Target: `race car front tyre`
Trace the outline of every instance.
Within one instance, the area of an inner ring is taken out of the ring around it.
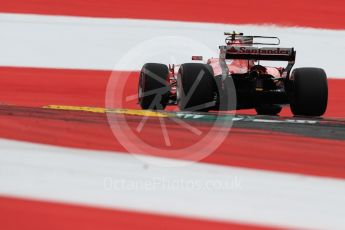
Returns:
[[[139,83],[138,90],[138,98],[139,104],[143,110],[164,110],[167,105],[169,101],[170,91],[170,86],[168,76],[169,78],[169,70],[167,66],[163,64],[153,63],[146,63],[143,67],[140,73]]]
[[[177,97],[179,109],[182,111],[197,111],[206,112],[214,108],[216,103],[215,100],[215,93],[216,85],[213,70],[211,66],[206,64],[196,63],[187,63],[189,64],[184,64],[180,67],[177,79]]]
[[[328,87],[327,78],[326,74],[324,70],[319,68],[298,68],[293,71],[291,75],[292,85],[291,100],[290,107],[293,114],[299,116],[322,116],[326,112],[328,100]]]
[[[262,105],[256,108],[255,109],[258,115],[269,115],[273,116],[277,115],[281,112],[282,108],[281,106],[277,105]]]

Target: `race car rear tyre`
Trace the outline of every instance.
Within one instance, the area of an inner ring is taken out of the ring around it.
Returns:
[[[181,111],[198,111],[207,112],[215,107],[215,93],[216,85],[213,70],[211,66],[209,65],[198,63],[187,63],[189,64],[184,64],[180,67],[177,79],[177,91],[178,105]]]
[[[291,75],[292,84],[291,101],[290,106],[291,110],[294,115],[305,116],[322,116],[326,112],[328,100],[328,87],[327,78],[326,74],[324,70],[319,68],[298,68],[293,71]]]
[[[254,109],[256,110],[256,111],[258,115],[269,115],[273,116],[277,115],[281,112],[282,108],[281,106],[277,105],[263,105]]]
[[[150,109],[151,110],[164,110],[167,105],[169,101],[170,91],[170,86],[168,76],[169,78],[169,70],[167,66],[162,64],[152,63],[146,63],[143,67],[140,73],[139,83],[138,90],[138,98],[139,104],[142,109],[146,110]]]

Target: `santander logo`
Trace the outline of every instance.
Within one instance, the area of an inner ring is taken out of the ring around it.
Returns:
[[[287,55],[291,54],[291,49],[283,48],[264,48],[258,49],[260,48],[246,47],[237,47],[231,46],[231,47],[228,51],[228,53],[237,54],[255,54],[274,55]]]

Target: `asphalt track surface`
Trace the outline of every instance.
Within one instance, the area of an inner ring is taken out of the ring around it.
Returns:
[[[233,121],[229,127],[249,130],[257,130],[270,131],[278,133],[292,134],[304,137],[308,137],[335,140],[345,140],[345,119],[309,118],[311,117],[291,117],[269,116],[263,116],[243,114],[238,114],[234,115],[230,114],[213,112],[206,113],[188,112],[169,112],[159,111],[156,113],[184,120],[191,125],[196,126],[204,125],[205,126],[212,126],[217,119]],[[88,124],[96,124],[107,125],[109,121],[107,119],[106,112],[92,112],[98,108],[86,107],[76,107],[64,108],[64,106],[53,106],[53,108],[46,107],[40,108],[3,105],[0,105],[0,116],[14,118],[21,118],[29,117],[36,120],[43,120],[62,121],[71,123],[75,122]],[[119,110],[121,114],[125,114],[125,119],[118,117],[125,122],[139,123],[144,117],[149,116],[139,110]],[[150,124],[154,125],[160,122],[157,117],[151,117]],[[169,117],[164,117],[168,126],[173,122],[169,121]],[[176,127],[172,126],[172,133]]]

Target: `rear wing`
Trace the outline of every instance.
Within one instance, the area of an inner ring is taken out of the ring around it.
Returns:
[[[222,71],[222,78],[225,79],[229,73],[229,69],[226,60],[230,59],[232,60],[236,60],[271,61],[287,61],[288,63],[286,67],[283,71],[282,76],[288,79],[291,71],[295,63],[296,55],[296,51],[292,48],[269,47],[259,48],[253,46],[259,45],[272,46],[276,46],[280,45],[280,40],[278,37],[258,36],[245,36],[241,33],[231,32],[233,33],[226,33],[223,35],[227,36],[225,40],[226,46],[220,46],[220,54],[219,58],[220,64]]]
[[[222,46],[220,47],[223,58],[228,59],[254,60],[283,61],[294,62],[296,57],[296,51],[292,48],[282,48],[270,47],[260,48],[248,46]]]

